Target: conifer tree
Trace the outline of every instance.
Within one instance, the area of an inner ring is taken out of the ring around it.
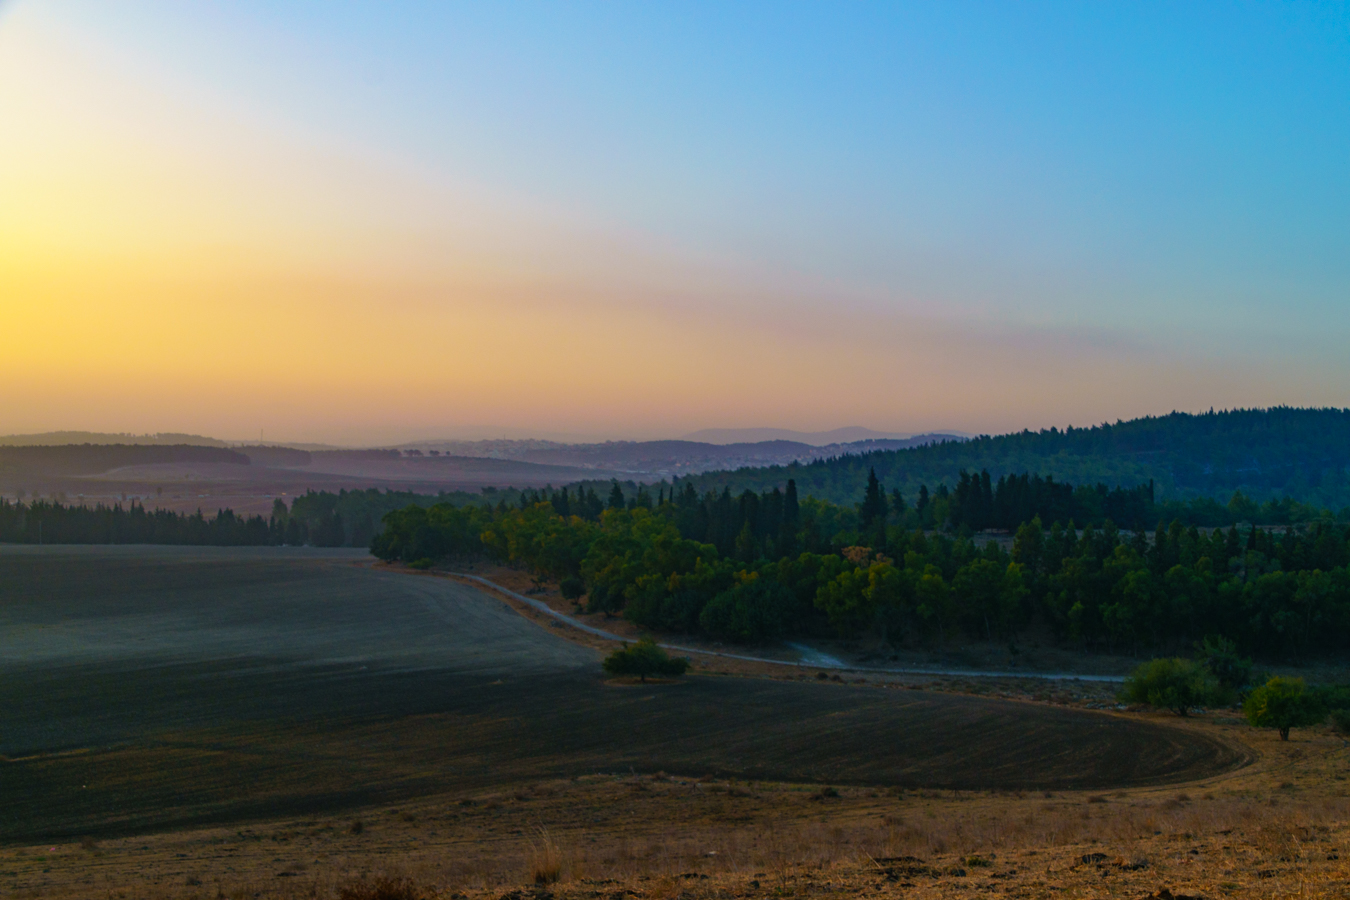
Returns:
[[[872,530],[874,524],[879,520],[884,523],[887,510],[887,504],[884,491],[877,477],[874,469],[869,469],[868,481],[864,499],[859,510],[859,515],[861,527],[864,532]]]

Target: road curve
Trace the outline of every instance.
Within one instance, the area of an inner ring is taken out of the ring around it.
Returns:
[[[814,669],[835,669],[844,671],[892,674],[991,678],[1030,678],[1055,681],[1068,680],[1109,683],[1120,683],[1125,680],[1122,676],[1001,671],[989,671],[961,669],[906,668],[877,667],[850,665],[804,645],[793,643],[788,645],[809,657],[799,661],[788,661],[688,647],[667,643],[658,643],[660,647],[671,651],[700,654],[738,660]],[[624,637],[587,624],[553,609],[541,601],[515,592],[480,576],[458,572],[449,574],[481,583],[579,630],[608,640],[627,641]]]

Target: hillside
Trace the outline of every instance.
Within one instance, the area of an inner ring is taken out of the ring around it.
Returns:
[[[862,495],[871,467],[888,489],[898,488],[911,499],[921,485],[955,484],[962,468],[974,473],[986,468],[992,476],[1031,472],[1078,484],[1104,483],[1129,487],[1154,481],[1159,501],[1207,496],[1227,499],[1236,489],[1258,500],[1285,496],[1336,509],[1350,505],[1350,409],[1309,409],[1278,407],[1193,414],[1177,413],[1085,428],[1049,429],[844,456],[798,465],[764,467],[709,473],[689,479],[699,491],[722,488],[763,490],[795,478],[800,494],[843,503],[856,502]]]

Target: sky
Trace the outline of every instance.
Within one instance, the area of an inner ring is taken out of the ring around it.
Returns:
[[[994,433],[1184,411],[1277,404],[1350,406],[1350,7],[1315,3],[433,3],[0,1],[0,434],[72,429],[367,444],[436,438],[652,439],[726,426]]]

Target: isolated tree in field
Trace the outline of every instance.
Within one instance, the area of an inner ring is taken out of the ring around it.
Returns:
[[[1139,666],[1126,680],[1122,695],[1125,700],[1171,710],[1180,716],[1188,716],[1189,709],[1207,703],[1214,694],[1216,681],[1204,666],[1196,661],[1178,658],[1153,659]]]
[[[628,675],[638,675],[644,684],[647,676],[661,676],[678,677],[685,673],[689,665],[689,660],[685,658],[672,658],[649,637],[644,637],[633,645],[626,645],[610,654],[602,663],[603,668],[606,673],[617,676]]]
[[[1244,703],[1244,712],[1250,724],[1256,727],[1276,728],[1282,740],[1287,742],[1290,728],[1311,726],[1321,723],[1326,716],[1326,710],[1320,698],[1308,689],[1303,679],[1276,676],[1251,692]]]

